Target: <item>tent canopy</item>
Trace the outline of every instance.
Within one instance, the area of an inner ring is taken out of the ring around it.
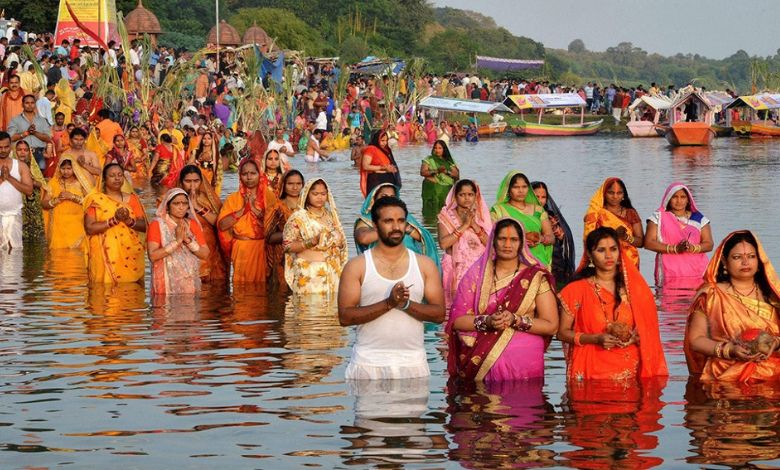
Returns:
[[[514,59],[500,58],[476,55],[476,64],[477,68],[481,68],[498,71],[512,71],[532,69],[540,69],[544,64],[544,60],[530,60]]]
[[[709,103],[713,108],[720,107],[722,108],[727,106],[734,101],[733,97],[727,93],[718,91],[714,92],[704,92],[703,94]]]
[[[507,97],[507,101],[516,106],[521,110],[530,109],[541,109],[567,107],[586,107],[586,102],[578,93],[566,93],[562,94],[541,94],[519,95],[511,95]]]
[[[635,99],[633,103],[629,106],[629,110],[634,110],[639,106],[643,104],[648,106],[656,110],[665,110],[670,108],[672,103],[672,99],[664,95],[643,95],[642,97]]]
[[[780,94],[773,94],[763,93],[765,94],[740,96],[726,107],[730,108],[747,106],[755,110],[763,110],[776,109],[780,108]]]
[[[469,100],[462,100],[449,98],[445,98],[429,96],[421,100],[419,104],[420,107],[431,108],[446,111],[457,111],[471,113],[489,113],[493,111],[500,112],[513,112],[506,106],[500,102]]]

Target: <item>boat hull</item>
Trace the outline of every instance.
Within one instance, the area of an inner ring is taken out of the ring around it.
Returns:
[[[628,129],[632,136],[633,137],[661,137],[656,131],[657,125],[651,121],[631,121],[627,123]]]
[[[669,127],[664,136],[670,144],[676,146],[706,146],[710,145],[715,134],[710,125],[706,123],[696,122],[678,122]]]
[[[712,125],[711,128],[715,133],[717,137],[727,137],[731,136],[734,130],[732,126]]]
[[[511,128],[515,134],[521,136],[525,135],[540,136],[575,136],[594,135],[599,131],[604,121],[600,120],[580,125],[564,125],[542,124],[534,123],[525,121],[521,121],[518,126]]]
[[[508,124],[503,122],[496,125],[487,125],[479,126],[477,130],[480,137],[487,137],[499,134],[503,134],[506,130]]]
[[[766,125],[762,123],[755,123],[755,122],[751,124],[750,131],[750,136],[769,137],[780,137],[780,127],[772,125]]]

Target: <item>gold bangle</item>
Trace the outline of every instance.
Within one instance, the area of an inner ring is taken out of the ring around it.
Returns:
[[[723,343],[717,343],[714,349],[714,357],[718,358],[722,358],[722,351]]]

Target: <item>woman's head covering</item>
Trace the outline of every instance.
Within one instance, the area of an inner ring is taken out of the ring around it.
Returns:
[[[305,179],[303,175],[300,171],[295,169],[292,169],[285,172],[282,177],[280,185],[281,186],[279,199],[281,200],[286,198],[287,196],[285,189],[288,178],[293,175],[298,175],[305,184]]]
[[[307,211],[306,204],[309,193],[314,185],[320,183],[324,184],[328,193],[327,205],[326,209],[331,213],[334,223],[340,225],[340,220],[332,191],[330,189],[326,181],[322,178],[316,178],[306,183],[299,197],[299,208]]]
[[[94,187],[91,183],[88,172],[81,166],[75,158],[65,157],[67,158],[61,158],[57,163],[56,174],[53,176],[59,180],[62,180],[61,169],[63,163],[67,162],[71,165],[74,175],[86,194],[94,190]]]
[[[167,191],[163,197],[161,202],[158,206],[156,212],[156,216],[163,221],[170,224],[171,222],[168,211],[168,205],[174,198],[180,195],[184,195],[187,199],[188,205],[189,207],[187,212],[184,217],[187,219],[194,220],[199,226],[200,224],[195,215],[195,211],[190,200],[189,194],[181,188],[175,187]]]
[[[452,156],[447,144],[444,140],[439,139],[435,141],[431,149],[431,155],[434,155],[434,149],[437,144],[441,145],[443,148],[443,154],[441,158],[451,163],[454,163]]]
[[[489,208],[483,198],[479,185],[474,180],[470,180],[476,189],[475,205],[476,213],[476,221],[486,233],[490,233],[493,226]],[[450,190],[445,201],[445,204],[439,215],[439,220],[446,219],[451,225],[460,226],[454,224],[460,224],[460,218],[457,213],[457,198],[456,189],[460,187],[457,183]]]
[[[497,192],[496,199],[496,204],[504,204],[509,203],[510,199],[509,191],[510,189],[510,182],[515,175],[522,174],[522,172],[516,170],[512,170],[506,175],[500,184]],[[525,203],[534,205],[541,206],[540,202],[533,191],[529,181],[528,193],[525,198]]]
[[[547,201],[544,207],[550,218],[555,218],[564,233],[564,237],[560,244],[560,253],[564,265],[559,267],[565,272],[559,273],[554,272],[557,282],[567,282],[575,270],[575,244],[572,231],[559,208],[555,202],[546,184],[540,181],[534,181],[530,186],[538,185],[545,189],[547,196]],[[565,279],[559,279],[562,274]],[[553,265],[553,272],[557,267]],[[555,250],[552,256],[555,257]]]
[[[209,206],[209,210],[216,214],[218,214],[221,208],[222,204],[218,196],[215,194],[213,189],[204,178],[200,169],[197,165],[191,164],[183,166],[179,173],[178,180],[179,187],[182,187],[184,177],[188,174],[193,173],[198,175],[201,180],[198,190],[199,203]]]
[[[240,174],[244,167],[249,164],[255,165],[258,171],[258,184],[255,189],[256,197],[255,204],[258,209],[264,209],[265,205],[265,191],[268,185],[268,181],[266,175],[260,170],[260,166],[253,158],[245,158],[240,163],[238,168],[239,178],[239,193],[244,197],[251,189],[246,187],[240,178]]]
[[[661,204],[658,209],[660,212],[667,211],[667,207],[672,197],[676,192],[683,189],[686,193],[689,201],[691,213],[695,213],[699,212],[692,194],[690,190],[687,186],[680,182],[672,182],[667,188],[662,199]]]
[[[754,233],[748,230],[739,230],[730,233],[724,238],[716,249],[708,265],[704,275],[704,282],[713,285],[718,283],[718,274],[723,268],[723,263],[726,253],[724,253],[727,242],[736,235],[749,235],[755,241],[759,262],[762,266],[769,289],[780,299],[780,280],[759,239]],[[762,270],[759,270],[758,276]]]

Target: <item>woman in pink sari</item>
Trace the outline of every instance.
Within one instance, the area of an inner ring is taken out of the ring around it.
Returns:
[[[425,122],[425,126],[424,128],[428,144],[431,145],[436,141],[437,137],[437,128],[433,120],[430,119]]]
[[[492,223],[489,209],[484,200],[477,184],[471,180],[465,179],[457,182],[447,196],[445,204],[438,216],[438,235],[439,243],[444,253],[442,260],[443,283],[445,296],[445,304],[449,313],[458,285],[468,269],[474,264],[484,252],[488,241],[488,235],[492,228]]]
[[[682,183],[674,182],[666,190],[659,208],[647,221],[647,229],[644,241],[644,247],[657,253],[655,263],[655,282],[660,287],[674,280],[675,284],[688,282],[693,289],[700,283],[708,264],[707,253],[714,248],[710,222],[697,208],[691,191]]]
[[[514,219],[502,219],[497,222],[488,242],[488,248],[479,260],[468,271],[460,283],[446,328],[449,343],[448,372],[454,379],[470,382],[494,382],[540,378],[544,377],[544,352],[551,336],[557,331],[558,325],[556,297],[553,290],[554,280],[549,272],[529,251],[522,226]]]

